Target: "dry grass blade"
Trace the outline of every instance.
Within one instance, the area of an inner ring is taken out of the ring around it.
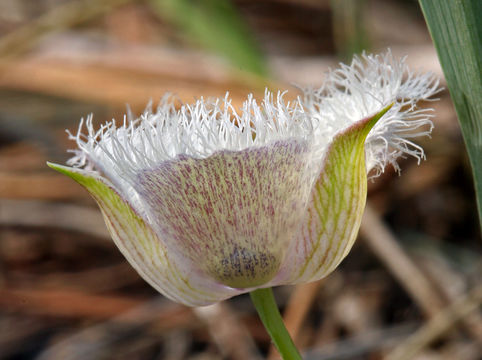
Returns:
[[[317,281],[310,283],[297,285],[291,295],[288,303],[283,315],[283,318],[285,325],[295,344],[299,345],[297,342],[301,328],[311,306],[312,305],[321,284],[321,281]],[[270,349],[269,359],[278,359],[279,354],[273,345]]]
[[[128,71],[123,69],[107,68],[97,65],[88,65],[80,67],[67,61],[52,60],[48,61],[27,61],[7,62],[0,63],[0,87],[31,91],[63,97],[112,105],[123,108],[128,102],[135,111],[145,108],[148,99],[159,99],[167,92],[175,93],[182,99],[191,101],[201,95],[223,97],[228,87],[225,85],[188,81],[176,77],[172,77],[141,71]],[[234,105],[239,105],[244,97],[250,90],[245,88],[229,86]]]
[[[464,297],[455,302],[434,317],[404,342],[394,349],[395,350],[386,357],[386,360],[410,360],[425,347],[429,345],[454,326],[454,324],[470,314],[472,312],[479,308],[482,302],[482,285],[479,285],[471,291]]]
[[[370,331],[339,341],[333,343],[321,348],[306,351],[304,355],[305,360],[359,359],[370,358],[368,354],[372,353],[376,350],[385,349],[399,342],[414,331],[415,325],[411,323],[398,325]]]
[[[72,231],[76,231],[94,236],[98,238],[110,238],[101,216],[98,210],[93,209],[76,205],[58,204],[37,201],[0,199],[0,225],[9,226],[36,226],[58,228]]]
[[[211,336],[218,347],[223,356],[235,360],[243,360],[248,359],[257,360],[261,359],[254,342],[248,331],[229,307],[229,303],[218,303],[210,306],[194,308],[193,310],[196,315],[206,323]]]
[[[360,231],[360,233],[367,244],[376,255],[386,266],[428,317],[433,317],[444,307],[440,296],[436,291],[431,283],[427,278],[399,245],[390,231],[383,223],[371,206],[367,203]]]
[[[128,263],[123,261],[123,262],[101,267],[93,267],[82,271],[70,272],[66,271],[51,273],[45,276],[40,276],[34,273],[28,273],[11,271],[9,277],[13,279],[15,284],[20,283],[19,286],[23,287],[28,286],[37,289],[60,289],[93,292],[103,292],[117,290],[123,287],[134,284],[142,279]]]
[[[439,289],[447,303],[453,303],[463,296],[469,286],[469,282],[462,274],[458,272],[452,267],[448,266],[444,257],[432,250],[428,256],[421,259],[424,263],[420,263],[428,277],[429,276],[435,286]],[[482,313],[473,313],[470,317],[464,318],[461,325],[463,325],[465,330],[476,340],[482,344]],[[432,259],[438,259],[435,261]]]
[[[125,4],[134,0],[79,0],[69,2],[57,7],[21,28],[7,35],[0,39],[0,58],[16,56],[26,50],[36,41],[41,37],[48,33],[65,29],[76,25],[109,11],[115,7]]]
[[[93,319],[104,319],[118,315],[135,307],[140,305],[143,301],[125,297],[115,296],[90,295],[79,291],[59,290],[43,290],[21,289],[14,289],[2,288],[0,291],[0,306],[4,309],[15,312],[22,312],[39,315],[47,315],[59,317],[74,318],[80,318],[85,317]]]
[[[49,331],[51,324],[47,323],[41,319],[21,318],[14,316],[3,315],[0,321],[0,346],[2,359],[10,358],[15,353],[17,348],[25,345],[25,341],[36,334]]]
[[[360,231],[363,238],[374,252],[387,267],[414,300],[428,317],[432,318],[438,314],[444,308],[448,302],[448,298],[444,291],[439,292],[437,286],[424,274],[399,245],[389,229],[385,226],[371,206],[367,205]],[[478,327],[474,327],[470,320],[463,319],[463,325],[471,334],[476,339],[480,342],[480,332]]]
[[[71,180],[67,178],[61,177],[53,173],[46,174],[35,173],[30,175],[0,172],[0,198],[21,199],[33,199],[54,200],[88,198],[88,193]]]
[[[111,346],[134,332],[138,332],[155,323],[162,320],[168,324],[170,315],[176,313],[172,307],[174,306],[167,306],[163,300],[156,298],[157,299],[138,303],[138,306],[132,308],[128,311],[100,324],[89,327],[74,334],[48,348],[37,357],[38,360],[56,359],[73,360],[88,359],[97,358],[98,354],[103,352],[104,348]],[[159,314],[165,314],[164,319],[159,318]],[[186,314],[191,314],[189,309],[186,308]],[[179,326],[179,322],[174,325]]]

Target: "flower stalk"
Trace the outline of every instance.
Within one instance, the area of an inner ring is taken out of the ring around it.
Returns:
[[[388,52],[384,55],[364,55],[328,74],[324,87],[317,89],[305,89],[303,96],[292,102],[284,102],[282,92],[275,96],[268,91],[260,104],[250,94],[239,110],[234,109],[228,95],[223,99],[201,99],[177,108],[170,97],[164,98],[155,113],[150,108],[138,119],[127,119],[120,125],[113,120],[95,130],[91,117],[81,123],[76,135],[69,134],[78,146],[67,166],[49,163],[50,167],[72,178],[87,189],[99,205],[112,238],[126,258],[146,281],[171,300],[190,306],[203,306],[249,292],[261,319],[283,359],[302,359],[283,323],[271,290],[273,286],[298,284],[319,280],[333,271],[348,253],[356,239],[366,201],[367,177],[379,175],[390,164],[399,171],[397,159],[406,155],[424,160],[424,150],[411,140],[416,136],[429,135],[432,128],[430,109],[418,108],[417,102],[428,99],[438,91],[438,81],[430,74],[420,75],[410,72],[403,60],[397,61]]]
[[[255,307],[262,322],[269,334],[274,344],[284,360],[301,360],[302,358],[284,324],[273,295],[272,288],[263,288],[250,292],[250,296]]]

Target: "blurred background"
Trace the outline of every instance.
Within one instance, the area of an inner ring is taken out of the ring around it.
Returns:
[[[361,51],[380,52],[390,47],[395,56],[407,56],[411,69],[434,72],[445,87],[445,81],[417,2],[412,0],[91,0],[0,0],[0,359],[234,359],[276,359],[276,355],[248,297],[243,295],[211,307],[192,309],[171,302],[156,293],[131,268],[109,238],[97,207],[84,189],[71,180],[46,168],[45,161],[63,163],[70,157],[66,150],[76,146],[66,138],[65,129],[76,131],[80,118],[94,112],[97,125],[114,117],[121,120],[128,103],[134,113],[139,115],[151,98],[155,104],[167,91],[188,102],[200,97],[221,96],[228,90],[238,106],[249,92],[261,97],[265,88],[289,90],[288,98],[299,94],[295,86],[322,85],[325,70]],[[401,161],[402,173],[400,177],[391,168],[369,185],[369,203],[357,244],[340,267],[325,280],[307,285],[276,288],[275,293],[289,329],[307,359],[379,359],[476,360],[482,358],[481,283],[481,239],[469,166],[453,106],[446,90],[440,93],[440,102],[425,104],[436,109],[432,139],[420,139],[428,158],[418,166],[414,158]]]

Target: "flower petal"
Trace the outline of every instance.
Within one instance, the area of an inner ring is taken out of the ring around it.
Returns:
[[[211,278],[203,276],[202,272],[186,264],[178,265],[168,252],[164,244],[152,229],[132,208],[117,192],[107,180],[94,173],[50,163],[47,163],[50,167],[70,177],[86,188],[98,204],[103,214],[106,225],[114,241],[128,261],[147,282],[162,294],[174,301],[191,306],[205,305],[231,297],[240,293],[241,291],[221,285]]]
[[[303,106],[311,117],[318,120],[320,126],[315,129],[315,137],[321,142],[320,149],[331,140],[336,133],[352,124],[377,112],[382,107],[390,103],[394,103],[388,112],[374,127],[365,141],[366,162],[368,171],[372,177],[379,176],[388,164],[392,164],[396,171],[401,171],[396,159],[408,154],[420,160],[424,158],[424,150],[411,140],[416,137],[429,136],[433,127],[431,120],[433,109],[419,108],[418,103],[431,97],[440,91],[439,82],[432,73],[422,74],[413,73],[405,63],[405,58],[395,59],[388,50],[385,54],[373,55],[362,54],[360,58],[356,55],[350,65],[340,64],[340,67],[327,73],[323,87],[316,89],[304,89]]]
[[[265,284],[275,276],[284,257],[288,246],[302,221],[313,181],[312,177],[311,146],[309,141],[297,139],[277,141],[269,145],[238,151],[220,151],[204,159],[196,159],[185,155],[163,163],[154,169],[143,170],[139,173],[136,188],[152,224],[164,240],[169,251],[188,258],[207,273],[228,286],[239,288],[251,288]]]
[[[324,165],[319,177],[314,186],[304,222],[297,237],[291,244],[279,273],[272,283],[274,285],[299,283],[318,280],[333,271],[348,253],[354,243],[360,224],[366,200],[367,184],[364,143],[369,132],[374,125],[389,109],[390,105],[374,116],[358,121],[336,136],[325,154]]]

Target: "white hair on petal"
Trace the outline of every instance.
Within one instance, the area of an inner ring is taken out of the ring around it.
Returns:
[[[368,172],[372,169],[375,177],[383,172],[387,164],[392,164],[398,172],[397,158],[407,155],[414,156],[420,161],[424,156],[423,148],[411,141],[413,137],[430,135],[432,129],[431,114],[432,109],[418,109],[417,102],[427,99],[439,91],[438,82],[432,74],[416,74],[411,72],[405,63],[405,58],[395,61],[390,51],[382,55],[364,55],[355,58],[350,65],[341,64],[339,68],[328,73],[324,87],[317,89],[304,89],[304,98],[289,103],[283,100],[284,93],[278,92],[276,98],[267,90],[260,105],[250,94],[238,113],[234,108],[228,94],[222,99],[200,99],[192,104],[184,104],[177,110],[171,97],[167,94],[161,101],[155,113],[151,109],[151,104],[138,119],[133,119],[130,111],[119,126],[114,119],[94,131],[92,116],[81,122],[76,135],[68,134],[79,146],[67,164],[103,173],[115,184],[123,186],[127,181],[134,185],[136,176],[141,170],[155,168],[162,162],[183,155],[199,158],[206,158],[220,150],[239,151],[252,147],[262,146],[278,140],[294,138],[311,140],[313,145],[313,170],[316,175],[325,152],[335,135],[355,122],[379,112],[388,105],[393,104],[386,114],[380,119],[369,134],[365,146]],[[85,124],[86,134],[82,132]]]
[[[373,176],[377,176],[384,171],[387,164],[392,164],[396,170],[400,170],[396,160],[406,154],[416,157],[420,161],[425,156],[422,148],[410,140],[411,138],[430,135],[433,127],[431,120],[433,109],[417,109],[417,102],[428,99],[439,91],[439,82],[431,73],[423,74],[416,74],[410,71],[405,62],[405,58],[394,60],[390,51],[382,55],[368,55],[364,53],[359,57],[355,57],[350,65],[340,64],[340,68],[328,72],[323,88],[315,89],[304,89],[304,105],[308,114],[318,119],[319,123],[315,137],[321,144],[328,142],[336,133],[354,122],[375,114],[388,105],[393,104],[389,111],[379,120],[368,136],[365,144],[367,165],[367,171],[374,170]]]
[[[163,161],[175,158],[180,155],[186,155],[198,158],[205,158],[220,150],[239,151],[250,147],[266,145],[277,140],[300,137],[307,139],[313,134],[312,120],[305,116],[299,101],[287,102],[283,100],[284,93],[278,92],[275,100],[272,92],[266,91],[263,100],[259,106],[252,94],[248,96],[239,113],[234,109],[228,94],[222,99],[199,99],[195,103],[182,105],[177,111],[172,99],[168,94],[162,99],[155,113],[149,108],[137,119],[128,121],[126,117],[120,126],[113,120],[101,126],[99,130],[94,130],[92,115],[86,121],[82,119],[76,136],[69,133],[70,139],[77,141],[78,149],[70,151],[75,154],[67,163],[72,166],[81,167],[106,174],[114,183],[132,180],[140,170],[156,167]],[[85,124],[87,134],[81,133]]]

